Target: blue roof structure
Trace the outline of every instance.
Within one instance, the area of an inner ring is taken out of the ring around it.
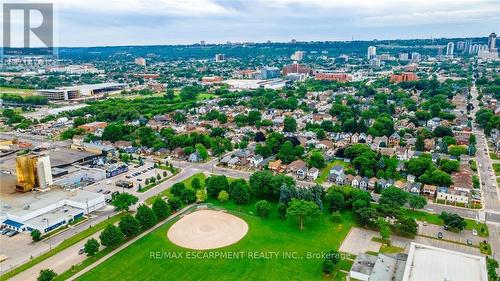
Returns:
[[[22,226],[25,224],[19,223],[18,222],[8,219],[2,222],[4,223],[2,224],[6,224],[13,227],[22,228]]]

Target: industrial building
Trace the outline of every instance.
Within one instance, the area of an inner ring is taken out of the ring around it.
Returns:
[[[110,82],[108,83],[90,84],[74,86],[66,87],[62,87],[55,89],[50,89],[38,90],[38,93],[43,96],[46,96],[49,100],[54,101],[63,101],[79,99],[79,98],[92,97],[98,94],[113,91],[124,89],[127,85],[123,83],[114,83]]]
[[[16,190],[21,192],[25,192],[33,190],[35,188],[42,190],[46,189],[53,184],[50,159],[48,155],[38,155],[31,154],[27,155],[23,155],[16,158],[16,169],[17,179]]]
[[[394,255],[380,254],[376,256],[362,253],[357,256],[349,273],[349,278],[366,281],[383,281],[387,280],[398,281],[448,280],[459,281],[467,281],[471,280],[480,281],[487,281],[488,277],[486,267],[486,261],[484,257],[476,256],[463,253],[411,242],[408,254],[398,254]]]
[[[16,192],[12,184],[8,184],[16,179],[13,176],[0,174],[0,180],[2,183],[2,187],[0,191],[2,199],[2,203],[0,207],[0,220],[5,227],[21,232],[30,232],[34,229],[38,229],[43,234],[51,231],[67,224],[82,216],[105,206],[105,196],[101,194],[82,190],[68,191],[54,186],[50,191],[44,192],[37,191],[22,193]]]
[[[411,243],[404,273],[402,280],[407,281],[432,280],[443,280],[466,281],[470,280],[481,281],[488,281],[488,276],[486,266],[486,261],[484,257],[476,256],[421,244]]]

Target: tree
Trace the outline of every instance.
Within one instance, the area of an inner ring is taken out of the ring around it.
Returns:
[[[442,137],[446,136],[453,137],[453,132],[451,128],[446,126],[437,126],[433,131],[436,137]]]
[[[33,241],[36,242],[37,242],[41,240],[41,232],[37,229],[33,229],[31,232],[31,236]]]
[[[300,229],[303,230],[304,228],[304,221],[307,219],[311,219],[320,216],[320,210],[318,206],[313,201],[299,200],[294,198],[290,203],[286,213],[286,217],[294,217],[298,219],[300,223]]]
[[[96,239],[92,238],[88,239],[84,246],[84,251],[87,255],[88,256],[94,256],[98,251],[100,246],[98,241]]]
[[[137,212],[135,217],[139,222],[143,230],[147,229],[153,226],[157,223],[157,218],[153,210],[146,205],[142,204],[137,208]]]
[[[458,156],[467,154],[468,151],[466,146],[458,145],[450,145],[448,149],[448,153],[451,155],[455,156],[459,157]]]
[[[394,233],[400,236],[414,238],[417,233],[418,229],[418,225],[415,219],[410,217],[399,217],[393,225],[393,229]]]
[[[256,211],[259,216],[263,217],[267,217],[269,214],[271,206],[269,202],[266,200],[261,200],[256,203]]]
[[[457,231],[462,231],[466,226],[467,225],[465,219],[458,215],[459,214],[442,212],[439,216],[439,218],[443,220],[444,224],[448,226],[450,228]]]
[[[331,274],[333,271],[334,269],[334,265],[331,260],[325,259],[322,264],[322,269],[323,273],[327,274]]]
[[[373,227],[375,223],[375,222],[378,218],[378,214],[376,210],[374,208],[368,207],[364,207],[366,208],[362,208],[355,211],[355,216],[356,220],[360,225],[365,226],[369,226]]]
[[[173,197],[168,200],[168,204],[171,210],[174,211],[178,210],[182,205],[182,204],[181,200],[177,197]]]
[[[120,219],[118,226],[122,233],[127,237],[132,237],[136,235],[140,232],[141,227],[139,221],[131,215],[127,214]]]
[[[181,192],[186,189],[186,187],[183,182],[177,182],[179,183],[175,183],[170,189],[171,194],[173,194],[175,196],[180,196]]]
[[[195,177],[196,178],[193,178],[191,182],[191,186],[192,188],[197,190],[202,188],[201,184],[200,179]]]
[[[310,167],[315,167],[319,169],[321,169],[325,167],[326,166],[325,161],[323,154],[319,151],[313,151],[309,159],[309,163],[308,163]]]
[[[235,203],[239,205],[244,205],[249,203],[251,198],[248,185],[245,180],[237,180],[231,183],[230,192],[230,196]]]
[[[425,138],[422,135],[418,134],[416,140],[415,145],[415,149],[418,151],[424,151],[425,147],[425,141],[424,143]]]
[[[195,189],[191,188],[185,188],[181,193],[179,197],[183,202],[186,202],[186,204],[192,203],[196,201],[196,195],[197,191]]]
[[[283,131],[286,132],[295,132],[297,128],[297,124],[296,120],[292,117],[286,116],[284,119],[284,126]]]
[[[104,230],[101,233],[99,237],[102,245],[106,247],[108,247],[115,246],[119,244],[123,241],[124,235],[121,230],[117,227],[111,224],[108,224]]]
[[[166,202],[162,199],[160,197],[156,197],[152,205],[152,209],[156,216],[159,221],[166,219],[170,214],[171,212],[170,207],[167,202]]]
[[[127,193],[118,193],[114,198],[112,202],[112,204],[115,208],[115,210],[119,211],[123,210],[128,211],[130,206],[135,204],[138,202],[138,198],[135,196],[131,194]]]
[[[420,209],[424,208],[427,203],[427,199],[424,197],[420,195],[410,195],[408,201],[409,204],[412,209]]]
[[[390,241],[391,231],[389,223],[385,220],[381,218],[379,218],[377,222],[379,228],[380,234],[383,240],[388,242]]]
[[[200,189],[196,191],[196,201],[199,202],[204,202],[207,198],[207,192],[206,194],[205,190]]]
[[[343,209],[345,205],[345,199],[343,194],[339,191],[335,190],[331,188],[332,189],[329,189],[326,196],[325,195],[326,200],[329,204],[329,209],[327,209],[331,212],[334,212],[339,211]]]
[[[57,275],[52,269],[42,269],[40,272],[39,277],[38,275],[37,281],[50,281],[54,279]]]
[[[208,159],[208,152],[204,145],[200,143],[199,143],[195,145],[196,152],[197,151],[200,155],[203,160],[204,160]]]
[[[278,206],[278,212],[280,219],[284,220],[286,218],[287,210],[287,205],[283,203],[279,203]]]
[[[447,173],[458,172],[460,169],[460,162],[455,160],[442,160],[440,164],[440,169],[446,172]]]
[[[229,193],[227,191],[223,190],[221,190],[218,195],[217,197],[220,202],[223,203],[227,201],[228,199],[229,201]]]
[[[288,164],[295,160],[296,158],[296,156],[294,152],[294,148],[292,143],[290,142],[292,141],[286,141],[281,147],[277,156],[278,158],[279,159],[283,161],[283,163]]]
[[[206,187],[208,194],[212,197],[216,197],[222,189],[223,190],[229,190],[229,184],[227,179],[224,175],[220,176],[218,176],[214,175],[206,179],[205,187]]]
[[[398,209],[402,207],[408,200],[408,198],[409,194],[405,191],[396,187],[388,187],[382,191],[379,201],[380,204],[384,204],[389,206],[391,208]]]

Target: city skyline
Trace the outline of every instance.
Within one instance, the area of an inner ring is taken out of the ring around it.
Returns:
[[[290,0],[254,1],[250,3],[242,1],[196,0],[183,1],[167,0],[158,0],[153,2],[140,0],[112,1],[101,2],[92,0],[81,2],[70,2],[63,0],[53,0],[56,12],[55,45],[61,47],[117,46],[134,45],[159,45],[194,44],[204,40],[207,44],[231,42],[288,42],[293,39],[300,41],[329,41],[415,39],[479,37],[496,31],[495,27],[500,25],[500,19],[495,12],[500,9],[500,2],[491,0],[423,1],[416,3],[409,1],[384,0],[371,3],[355,0],[345,4],[341,1],[318,1]],[[21,24],[14,21],[13,28]]]

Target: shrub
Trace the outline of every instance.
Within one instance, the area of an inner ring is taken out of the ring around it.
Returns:
[[[257,214],[261,217],[267,217],[269,214],[271,206],[269,202],[265,200],[261,200],[256,203],[256,210]]]

